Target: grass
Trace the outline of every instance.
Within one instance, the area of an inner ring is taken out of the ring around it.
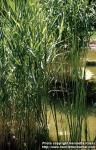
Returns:
[[[8,134],[14,135],[18,141],[17,146],[22,149],[31,150],[34,144],[36,149],[40,149],[41,142],[49,140],[48,126],[47,109],[48,104],[50,104],[54,119],[56,130],[57,135],[57,139],[59,142],[58,125],[55,103],[51,104],[48,94],[50,85],[52,78],[54,78],[62,74],[62,78],[61,85],[65,84],[65,87],[61,86],[64,95],[64,92],[67,91],[68,111],[70,113],[66,113],[67,120],[70,133],[70,141],[81,141],[82,125],[83,120],[86,116],[85,101],[85,92],[84,85],[85,77],[82,81],[78,78],[82,72],[81,57],[85,57],[84,56],[86,52],[86,47],[89,43],[90,34],[89,17],[87,13],[87,1],[70,1],[66,2],[66,4],[61,1],[39,1],[28,0],[15,1],[10,0],[6,1],[1,1],[1,6],[0,16],[1,22],[0,35],[1,39],[0,44],[1,51],[0,52],[0,85],[1,83],[0,91],[0,110],[2,122],[2,132],[5,137]],[[62,56],[62,63],[59,59],[59,65],[56,64],[56,60],[58,60],[58,56]],[[73,88],[70,95],[69,86]],[[53,62],[56,66],[56,72],[54,71],[54,67]],[[64,106],[62,102],[62,111],[65,106]],[[55,83],[55,92],[56,90],[56,81]],[[65,95],[62,100],[65,101]],[[71,78],[70,84],[68,84]],[[61,70],[60,74],[58,72]],[[53,68],[50,66],[53,65]]]
[[[46,93],[46,52],[48,41],[46,36],[47,34],[47,27],[46,20],[44,17],[43,12],[41,8],[39,8],[39,3],[35,4],[35,2],[27,2],[24,7],[20,8],[18,7],[22,5],[14,3],[16,11],[14,13],[10,5],[10,3],[8,3],[5,10],[5,14],[3,14],[3,9],[1,13],[3,18],[2,23],[2,42],[1,40],[2,48],[2,58],[1,63],[4,65],[0,67],[2,72],[1,77],[2,84],[1,89],[2,97],[1,101],[2,103],[1,105],[4,109],[1,117],[6,118],[5,123],[4,123],[6,128],[8,121],[11,125],[10,128],[15,128],[17,121],[18,123],[18,129],[16,137],[18,137],[21,147],[23,143],[26,143],[27,149],[31,149],[32,142],[35,140],[35,136],[39,134],[43,134],[43,130],[47,132],[47,127],[46,104],[47,98],[43,103]],[[3,74],[6,69],[6,74],[3,79]],[[9,111],[9,117],[6,115]],[[31,123],[32,125],[34,127],[31,127]],[[23,4],[23,0],[21,3]],[[5,22],[3,22],[6,21],[6,25]],[[8,11],[7,9],[8,6]],[[10,12],[10,17],[9,15]],[[41,19],[42,16],[42,21]],[[7,62],[7,67],[6,65]]]

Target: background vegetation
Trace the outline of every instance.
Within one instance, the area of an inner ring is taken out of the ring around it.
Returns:
[[[57,138],[58,142],[60,140],[58,132],[58,125],[56,113],[56,100],[53,104],[50,98],[49,93],[53,91],[56,93],[56,98],[58,93],[56,87],[56,82],[58,78],[61,84],[61,88],[63,91],[62,103],[61,103],[63,112],[65,109],[65,103],[67,98],[67,109],[66,115],[70,134],[69,141],[81,141],[82,137],[82,126],[83,120],[86,120],[87,113],[86,110],[86,95],[84,83],[85,83],[85,70],[81,81],[82,71],[82,67],[86,68],[84,63],[82,61],[87,50],[89,44],[90,36],[94,30],[92,22],[94,14],[94,7],[89,6],[88,1],[78,0],[80,1],[72,0],[64,1],[50,0],[46,1],[46,0],[41,1],[35,0],[12,0],[1,0],[0,5],[0,21],[1,19],[0,28],[0,93],[0,97],[1,129],[2,141],[0,141],[3,150],[4,149],[9,146],[12,146],[11,137],[13,142],[21,149],[32,150],[34,145],[34,149],[40,149],[41,141],[49,141],[48,121],[47,116],[48,105],[50,105],[53,115],[56,128]],[[85,140],[88,140],[87,131],[87,126],[85,126]],[[53,80],[53,85],[51,90],[50,85]],[[65,95],[65,90],[67,94],[67,97]],[[62,75],[62,81],[60,79]],[[71,92],[69,87],[71,87]],[[64,120],[62,123],[64,124]]]

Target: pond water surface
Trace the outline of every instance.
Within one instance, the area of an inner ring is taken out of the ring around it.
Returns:
[[[87,123],[89,138],[89,140],[94,141],[94,140],[96,136],[96,107],[94,106],[88,108],[87,119]],[[61,139],[64,139],[64,137],[67,138],[69,138],[69,133],[68,124],[66,116],[64,112],[60,112],[60,109],[56,109],[56,113],[58,125],[58,133]],[[51,109],[52,108],[48,107],[48,123],[49,133],[52,140],[56,141],[57,139],[56,130],[54,120]],[[93,50],[89,50],[87,55],[87,59],[94,60],[96,60],[96,51],[95,49]],[[92,67],[94,66],[90,67],[87,67],[87,69],[94,75],[92,76],[96,76],[96,66]],[[84,132],[82,132],[82,141],[84,137]]]
[[[57,109],[56,113],[57,119],[58,130],[59,138],[62,140],[64,140],[64,138],[67,139],[69,139],[69,134],[70,136],[68,125],[66,114]],[[88,136],[89,141],[94,141],[94,140],[96,136],[96,108],[92,107],[94,108],[88,108],[87,119],[87,124],[88,132],[89,138]],[[51,138],[53,141],[57,141],[57,137],[55,125],[53,116],[50,106],[48,109],[48,120],[49,134]],[[83,127],[82,132],[82,140],[84,140],[84,120],[82,126]]]
[[[89,50],[87,55],[87,59],[91,60],[95,60],[96,62],[96,49],[94,50]],[[96,66],[90,66],[92,67],[87,67],[95,76],[96,74]]]

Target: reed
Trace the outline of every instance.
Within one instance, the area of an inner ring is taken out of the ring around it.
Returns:
[[[57,17],[52,27],[56,29],[54,33],[56,42],[57,40],[56,49],[56,54],[55,58],[57,58],[57,61],[54,61],[55,66],[57,66],[59,60],[60,64],[59,68],[55,71],[59,76],[59,80],[60,78],[61,71],[63,76],[62,75],[61,87],[63,85],[66,87],[60,88],[64,90],[63,93],[63,98],[64,103],[62,103],[62,111],[64,111],[66,106],[65,105],[66,99],[64,93],[66,90],[67,92],[67,99],[68,105],[66,115],[68,121],[68,125],[70,137],[69,141],[74,141],[74,142],[83,140],[82,139],[82,124],[87,112],[86,107],[86,98],[85,77],[85,73],[83,73],[83,79],[81,79],[82,73],[82,67],[85,67],[84,72],[86,71],[86,67],[84,63],[82,61],[87,51],[89,45],[90,35],[90,29],[91,31],[90,24],[90,18],[87,12],[88,8],[88,2],[86,1],[70,1],[70,0],[65,3],[60,1],[60,2],[55,1],[51,4],[53,9],[52,10],[53,15],[54,17],[54,13]],[[59,140],[58,129],[57,130],[58,124],[57,119],[55,119],[56,122],[57,140]],[[54,91],[56,94],[56,83],[54,83]],[[53,70],[53,77],[54,75],[54,68]],[[54,110],[55,115],[56,114],[56,110]],[[57,91],[57,97],[58,95],[58,89]],[[61,59],[63,58],[62,62],[61,63]],[[59,5],[57,10],[57,5]],[[70,92],[70,88],[72,88],[71,90]],[[55,106],[54,102],[53,105]]]
[[[1,76],[0,80],[2,84],[1,85],[1,104],[2,108],[1,112],[5,122],[4,121],[5,130],[8,123],[10,123],[9,130],[15,135],[19,142],[19,146],[28,150],[32,149],[32,144],[36,146],[36,145],[40,146],[40,140],[44,140],[42,138],[48,139],[47,118],[47,97],[45,100],[47,89],[46,85],[47,79],[46,66],[49,54],[51,58],[51,52],[47,53],[51,45],[52,41],[54,41],[54,36],[52,40],[51,34],[47,34],[47,25],[46,20],[43,9],[38,2],[28,1],[13,1],[3,2],[2,0],[1,19],[2,17],[1,28],[2,33],[1,48]],[[8,117],[7,114],[11,114]],[[33,143],[36,141],[38,143]],[[16,127],[16,132],[15,130]]]
[[[80,79],[82,75],[82,67],[84,67],[81,61],[86,53],[89,42],[90,36],[90,18],[87,12],[87,8],[88,2],[81,0],[77,1],[69,0],[65,2],[61,1],[46,1],[21,0],[13,0],[4,1],[6,0],[1,0],[0,5],[0,20],[1,18],[0,37],[1,38],[0,45],[1,50],[0,54],[0,110],[2,122],[2,134],[5,136],[10,134],[10,136],[15,138],[15,142],[18,147],[22,149],[31,150],[32,148],[39,149],[41,142],[49,140],[49,135],[47,117],[47,108],[49,103],[53,114],[57,135],[57,140],[59,141],[57,113],[56,103],[51,104],[48,93],[50,85],[52,78],[56,78],[62,76],[61,84],[61,88],[63,92],[63,98],[63,103],[61,103],[62,111],[66,110],[65,105],[66,98],[64,92],[67,91],[67,99],[68,103],[66,115],[70,134],[70,141],[81,141],[82,137],[82,123],[86,115],[86,101],[85,96],[86,96],[84,84],[85,82],[85,75],[82,80]],[[71,94],[68,86],[72,87]],[[60,61],[59,62],[57,67],[56,60]],[[64,90],[63,87],[63,82],[65,86],[66,85]],[[3,143],[3,150],[4,148],[4,141]],[[62,57],[62,63],[60,60]],[[58,94],[57,97],[58,100]]]

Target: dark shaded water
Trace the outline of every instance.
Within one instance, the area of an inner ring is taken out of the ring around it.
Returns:
[[[69,138],[70,132],[69,134],[68,124],[66,116],[66,113],[65,113],[61,111],[60,112],[60,106],[58,106],[59,108],[57,108],[56,115],[57,115],[58,129],[59,135],[61,138],[62,140],[64,137]],[[90,136],[89,140],[95,141],[94,140],[96,136],[96,109],[95,104],[92,108],[92,106],[88,108],[87,119],[88,132]],[[54,121],[51,109],[52,108],[48,107],[48,121],[49,133],[52,140],[56,141],[57,139],[56,130]],[[87,67],[86,72],[86,80],[93,79],[91,80],[96,80],[96,65],[95,67],[91,66],[92,67]],[[96,60],[96,47],[93,45],[91,45],[91,50],[89,50],[87,55],[87,59],[92,60]],[[82,140],[84,140],[84,129],[82,132]],[[84,127],[84,122],[82,126]]]

